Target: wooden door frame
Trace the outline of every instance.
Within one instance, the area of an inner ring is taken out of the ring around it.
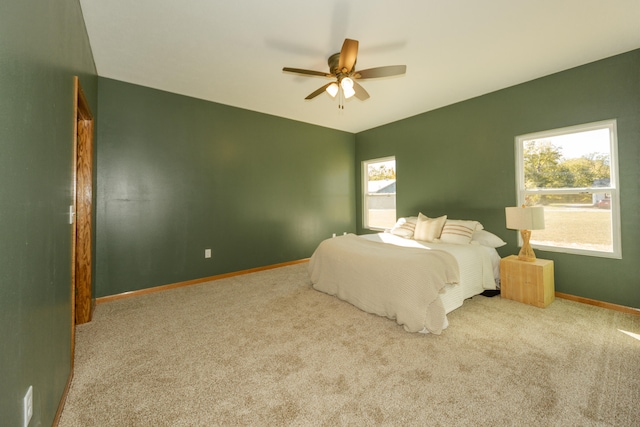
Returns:
[[[71,256],[71,295],[70,299],[71,313],[70,373],[54,419],[52,425],[57,426],[61,417],[74,373],[75,347],[76,305],[76,282],[77,278],[76,267],[78,247],[86,247],[86,243],[77,244],[78,237],[82,240],[84,233],[78,233],[77,208],[88,201],[78,197],[78,179],[85,175],[85,169],[78,170],[78,156],[80,152],[85,151],[86,146],[90,146],[91,160],[93,165],[93,116],[77,76],[74,76],[73,91],[73,138],[72,149],[73,153],[72,164],[72,205],[69,213],[71,228],[72,249]],[[91,191],[93,186],[93,168],[91,168],[91,175],[89,179]],[[92,300],[89,307],[93,308],[95,300]],[[91,225],[91,209],[89,209],[89,220]],[[92,206],[91,193],[88,202]],[[89,256],[91,256],[91,246],[89,246]]]
[[[92,291],[92,239],[93,159],[94,119],[78,77],[74,76],[74,125],[73,144],[73,189],[72,224],[71,308],[72,325],[71,338],[71,352],[72,368],[75,354],[75,325],[90,321],[95,303]],[[89,167],[83,167],[83,162],[89,162]]]

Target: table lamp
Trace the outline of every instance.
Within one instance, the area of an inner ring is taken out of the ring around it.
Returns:
[[[523,241],[523,243],[517,259],[524,261],[533,262],[537,259],[530,243],[531,230],[540,230],[545,228],[544,221],[544,209],[542,206],[532,207],[527,207],[523,204],[522,207],[505,207],[506,221],[506,228],[520,230]]]

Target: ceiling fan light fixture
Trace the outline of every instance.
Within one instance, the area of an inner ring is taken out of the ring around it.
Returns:
[[[354,83],[352,79],[348,77],[346,77],[342,79],[340,83],[343,89],[343,90],[352,89],[353,89],[353,87]]]
[[[347,86],[343,86],[343,90],[345,98],[346,99],[348,99],[355,95],[355,90],[351,87]]]
[[[335,98],[339,90],[339,87],[337,83],[331,83],[326,89],[326,91],[330,96]]]
[[[326,91],[332,97],[339,97],[339,108],[344,110],[344,101],[354,96],[363,102],[371,97],[367,92],[355,79],[361,80],[395,76],[401,75],[406,73],[406,65],[399,65],[385,66],[356,71],[355,66],[357,59],[359,41],[345,38],[341,51],[330,56],[327,62],[329,67],[329,71],[325,72],[296,68],[284,67],[283,71],[297,74],[305,76],[315,76],[329,78],[333,80],[328,83],[323,85],[305,97],[304,100],[312,100]]]

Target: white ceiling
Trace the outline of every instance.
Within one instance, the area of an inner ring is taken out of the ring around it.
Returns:
[[[640,0],[336,0],[311,2],[300,0],[80,0],[99,76],[355,133],[493,91],[640,47]],[[346,37],[360,41],[357,70],[387,65],[407,64],[405,76],[361,81],[372,97],[364,102],[352,97],[347,101],[344,111],[339,111],[337,101],[325,93],[308,102],[303,98],[330,80],[320,77],[305,77],[283,72],[283,66],[328,72],[327,58],[339,51]]]

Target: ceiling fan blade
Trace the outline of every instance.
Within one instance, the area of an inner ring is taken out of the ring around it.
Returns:
[[[321,94],[325,91],[327,87],[331,85],[334,82],[331,82],[324,85],[313,92],[306,97],[305,99],[308,100],[312,99]]]
[[[328,73],[324,72],[309,70],[295,68],[285,67],[284,66],[283,71],[288,72],[296,73],[297,74],[314,76],[327,77],[332,77],[332,75]]]
[[[353,88],[355,91],[355,96],[359,99],[363,101],[369,98],[370,98],[370,96],[366,90],[358,83],[355,80],[353,83]]]
[[[364,79],[374,78],[387,77],[404,74],[406,73],[406,65],[395,65],[391,66],[386,66],[380,67],[357,71],[354,76],[355,78]]]
[[[340,54],[338,67],[341,72],[347,73],[351,72],[356,62],[357,58],[358,49],[359,41],[350,39],[345,39]]]

